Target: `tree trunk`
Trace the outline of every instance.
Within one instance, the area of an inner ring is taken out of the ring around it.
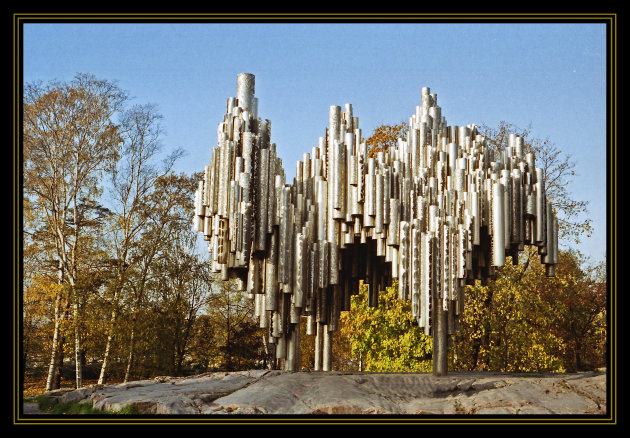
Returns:
[[[107,370],[111,347],[113,336],[112,332],[113,330],[113,321],[110,325],[110,330],[108,335],[102,364],[98,381],[99,385],[105,384],[106,379],[105,378]]]
[[[46,385],[46,391],[50,391],[56,389],[54,383],[55,371],[58,364],[57,362],[59,354],[59,342],[61,322],[60,308],[61,304],[61,297],[59,293],[55,299],[54,312],[54,319],[55,321],[51,357]]]
[[[472,343],[472,367],[470,368],[470,372],[477,369],[479,355],[481,347],[481,339],[479,338],[473,338]]]
[[[124,378],[124,382],[128,382],[131,374],[132,365],[134,358],[134,346],[135,334],[135,330],[133,322],[135,322],[135,317],[132,322],[132,327],[130,336],[129,351],[128,361]]]
[[[76,388],[78,389],[82,387],[83,372],[82,359],[82,354],[81,349],[82,349],[80,328],[79,319],[79,306],[76,300],[77,299],[75,296],[75,301],[73,305],[74,315],[75,348],[75,360],[76,382]]]
[[[573,349],[572,362],[573,369],[568,371],[571,372],[576,372],[581,371],[582,366],[582,362],[580,352],[581,348],[581,344],[577,339],[574,343]]]
[[[82,356],[81,348],[82,349],[80,326],[79,299],[76,288],[75,282],[78,278],[77,267],[77,247],[79,244],[79,236],[80,226],[78,218],[77,193],[78,192],[74,192],[73,200],[74,243],[71,248],[70,257],[70,269],[68,269],[71,292],[71,296],[73,300],[75,343],[75,353],[76,389],[82,388],[83,375]],[[77,151],[76,158],[76,163],[74,177],[74,181],[79,181],[79,176],[78,172],[80,159]]]
[[[115,326],[115,322],[117,317],[117,307],[118,289],[116,289],[113,299],[114,304],[111,315],[109,329],[103,361],[99,377],[98,384],[104,384],[111,350],[111,346],[113,339],[113,334]]]
[[[61,381],[63,374],[63,363],[65,354],[64,350],[65,338],[66,337],[62,336],[59,342],[58,352],[57,359],[57,364],[54,372],[53,389],[61,389]]]

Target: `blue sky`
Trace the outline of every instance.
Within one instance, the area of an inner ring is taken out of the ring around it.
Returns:
[[[188,152],[176,169],[187,173],[202,170],[216,141],[217,125],[222,121],[228,98],[236,95],[236,75],[242,72],[255,74],[260,117],[271,120],[271,140],[275,142],[289,181],[295,172],[295,164],[325,133],[329,106],[351,103],[365,138],[379,125],[407,121],[420,103],[420,88],[430,86],[449,125],[484,124],[493,127],[503,120],[522,128],[531,127],[533,137],[550,140],[576,163],[576,175],[568,188],[575,199],[587,201],[595,232],[577,247],[594,261],[603,260],[606,250],[606,186],[608,182],[606,171],[607,48],[605,24],[581,22],[533,23],[500,22],[488,23],[313,23],[186,23],[106,23],[27,23],[23,27],[23,81],[71,80],[76,72],[89,73],[103,79],[114,80],[133,97],[133,103],[157,103],[167,133],[163,140],[165,151],[180,146]]]

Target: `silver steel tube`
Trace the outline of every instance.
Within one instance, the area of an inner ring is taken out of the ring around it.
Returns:
[[[335,183],[335,196],[332,200],[337,204],[332,206],[336,209],[333,217],[336,219],[341,219],[345,220],[346,214],[347,193],[348,189],[347,179],[346,146],[342,143],[337,143],[337,155],[335,165],[336,166],[334,175]]]
[[[340,254],[340,250],[338,245],[332,242],[330,242],[328,246],[330,251],[329,262],[329,284],[336,285],[340,283],[339,276]],[[333,226],[337,227],[339,225],[334,223]]]
[[[315,369],[332,369],[332,333],[338,328],[340,312],[350,310],[350,294],[354,294],[361,278],[369,285],[368,306],[377,307],[379,292],[398,279],[399,298],[411,300],[412,316],[434,340],[434,375],[446,375],[448,335],[454,334],[464,309],[464,285],[494,275],[496,266],[504,266],[507,253],[515,264],[525,244],[536,244],[548,275],[554,275],[558,257],[558,222],[546,195],[543,169],[535,168],[535,154],[526,151],[523,138],[510,133],[506,150],[496,153],[474,125],[448,126],[436,98],[426,86],[421,93],[421,102],[409,120],[409,132],[392,147],[370,158],[351,104],[330,107],[326,133],[296,167],[296,175],[291,184],[285,184],[285,174],[271,139],[271,121],[258,117],[258,101],[254,94],[254,75],[241,73],[237,78],[237,97],[228,99],[227,112],[217,129],[217,141],[195,195],[193,227],[202,234],[212,255],[210,268],[224,280],[245,281],[262,328],[268,326],[278,359],[285,359],[285,370],[299,369],[299,323],[302,315],[307,317],[307,334],[316,334]]]
[[[390,171],[390,167],[388,166],[383,169],[383,198],[382,202],[383,216],[383,223],[385,229],[390,224],[390,202],[389,202],[392,197],[391,192],[391,185],[392,175]]]
[[[265,282],[266,310],[271,311],[278,310],[277,303],[279,289],[278,280],[278,256],[279,250],[278,235],[278,231],[274,230],[270,237],[270,243],[268,251],[269,253],[265,263]]]
[[[266,183],[267,205],[266,234],[271,234],[274,225],[278,224],[278,219],[276,213],[276,202],[277,204],[275,187],[276,181],[276,161],[275,144],[272,144],[269,152],[268,161],[268,170]]]
[[[557,245],[557,220],[554,214],[552,204],[547,201],[546,208],[546,234],[547,238],[546,243],[546,252],[542,259],[543,263],[549,265],[556,264],[558,256]]]
[[[252,101],[254,96],[255,90],[255,77],[253,74],[245,73],[241,73],[237,75],[237,93],[238,105],[245,110],[249,110],[253,108]]]
[[[436,376],[443,376],[447,375],[447,370],[448,366],[447,359],[448,342],[447,323],[447,313],[436,299],[433,307],[435,316],[434,317],[434,321],[435,327],[433,331],[434,335],[433,348],[433,374]]]
[[[510,170],[501,170],[502,175],[500,180],[502,185],[504,186],[504,246],[506,250],[510,248],[511,242],[511,222],[512,200],[511,187],[512,185],[510,177]]]
[[[536,235],[535,240],[537,244],[544,244],[545,238],[546,223],[545,222],[545,189],[542,169],[536,167],[535,171],[536,179],[535,187],[536,191],[535,205],[536,211]]]
[[[500,183],[494,183],[492,187],[492,254],[493,266],[505,266],[505,234],[504,229],[505,225],[504,216],[504,186]]]
[[[400,221],[400,199],[390,199],[389,201],[390,219],[387,236],[387,244],[391,246],[398,246],[400,242],[400,233],[399,229]]]
[[[321,322],[317,322],[316,331],[314,359],[314,371],[322,371],[322,358],[323,348],[324,326]]]
[[[330,243],[326,241],[321,241],[319,244],[319,277],[318,288],[327,288],[329,284],[329,261],[330,247]]]
[[[377,233],[383,233],[384,219],[384,179],[382,174],[377,174],[375,181],[376,181],[375,188],[375,226],[374,231]]]
[[[299,233],[296,238],[295,259],[295,286],[294,291],[295,307],[302,308],[306,297],[307,279],[307,272],[306,270],[308,265],[307,254],[307,243],[305,237],[302,233]]]
[[[446,312],[448,309],[448,300],[452,299],[451,291],[452,285],[451,281],[452,273],[452,267],[451,263],[452,257],[452,252],[450,234],[450,227],[448,221],[443,223],[440,229],[440,235],[439,237],[441,245],[440,258],[441,256],[440,264],[442,268],[441,285],[441,293],[442,301],[440,304]]]
[[[299,324],[291,324],[292,328],[291,328],[289,333],[286,337],[286,350],[285,371],[296,371],[296,363],[297,343],[295,327],[299,328]]]
[[[286,339],[284,334],[282,334],[277,338],[276,351],[276,359],[282,359],[286,358],[287,350]]]
[[[512,192],[511,215],[512,222],[511,231],[512,231],[511,238],[511,244],[520,244],[523,240],[523,205],[522,188],[521,173],[520,169],[514,169],[512,172]]]
[[[267,220],[268,220],[267,204],[269,193],[268,194],[269,149],[260,149],[259,154],[258,169],[259,173],[258,178],[258,202],[256,240],[255,249],[261,251],[266,250]]]
[[[404,300],[408,299],[409,289],[409,274],[410,252],[410,230],[409,223],[405,221],[400,221],[400,236],[399,240],[400,242],[399,265],[398,271],[399,279],[399,299]]]
[[[322,371],[332,371],[332,341],[333,332],[329,331],[328,325],[324,325],[322,330],[323,334],[322,359]]]
[[[414,226],[411,231],[411,260],[410,279],[412,308],[412,317],[420,317],[421,307],[421,263],[422,259],[420,254],[421,248],[421,238],[422,234],[420,229],[418,227]]]
[[[368,169],[366,177],[366,181],[365,194],[366,198],[364,208],[364,216],[366,215],[374,217],[376,214],[376,193],[375,195],[376,187],[376,163],[374,158],[368,158]]]
[[[365,190],[367,163],[366,161],[367,157],[367,147],[366,143],[361,143],[359,150],[357,152],[357,201],[363,206],[365,199]]]

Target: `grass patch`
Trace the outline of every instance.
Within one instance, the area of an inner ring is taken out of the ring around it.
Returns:
[[[55,403],[52,399],[44,394],[39,395],[25,398],[24,402],[36,403],[41,411],[48,411],[52,409]]]

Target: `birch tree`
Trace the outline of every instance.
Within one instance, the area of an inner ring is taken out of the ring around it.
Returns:
[[[124,112],[120,124],[120,132],[123,143],[121,157],[111,175],[111,203],[115,212],[110,231],[111,242],[113,249],[113,261],[115,273],[115,280],[112,285],[111,312],[106,344],[98,384],[105,383],[118,314],[121,295],[126,286],[129,275],[139,258],[134,256],[134,252],[138,250],[138,241],[143,235],[143,230],[151,216],[147,212],[157,179],[165,176],[172,168],[181,151],[177,150],[164,159],[160,167],[157,161],[158,155],[162,148],[161,139],[163,132],[160,122],[162,118],[154,104],[134,105]]]
[[[201,177],[198,173],[190,177],[185,175],[176,175],[171,172],[167,175],[156,179],[154,183],[155,190],[151,193],[147,201],[142,204],[142,214],[146,219],[143,229],[142,235],[138,240],[138,247],[133,259],[133,280],[130,284],[131,288],[130,304],[131,318],[128,338],[128,356],[124,382],[128,381],[131,377],[135,359],[135,350],[138,318],[141,317],[150,287],[149,283],[155,274],[154,267],[159,257],[172,246],[172,242],[177,239],[183,229],[190,230],[194,211],[192,201],[196,183]]]
[[[591,219],[581,219],[588,215],[588,202],[574,198],[570,191],[570,184],[575,175],[575,163],[572,159],[571,155],[564,152],[560,149],[549,139],[543,139],[532,136],[531,128],[523,129],[502,120],[496,127],[481,126],[480,131],[488,139],[491,146],[498,151],[504,151],[509,144],[509,134],[516,134],[524,138],[524,153],[533,152],[535,156],[535,165],[543,170],[545,188],[547,199],[552,202],[559,221],[559,238],[569,240],[578,243],[582,235],[590,236],[592,232]]]
[[[80,316],[76,285],[79,277],[83,224],[80,219],[81,204],[98,198],[103,175],[117,159],[121,139],[119,131],[112,118],[121,107],[127,96],[116,84],[87,74],[77,74],[71,82],[31,83],[24,87],[23,122],[23,193],[44,218],[45,224],[52,236],[58,269],[58,280],[63,286],[55,299],[55,325],[49,370],[46,389],[51,390],[59,345],[60,311],[61,303],[64,299],[71,304],[74,320],[76,379],[77,388],[82,386]]]
[[[168,251],[164,252],[154,264],[155,278],[154,307],[159,326],[154,330],[160,334],[158,343],[164,352],[168,352],[168,370],[171,375],[179,376],[183,375],[185,358],[190,350],[196,322],[202,307],[205,303],[213,283],[213,277],[210,271],[209,263],[197,253],[196,244],[197,235],[191,228],[182,230],[180,237],[173,241]]]

